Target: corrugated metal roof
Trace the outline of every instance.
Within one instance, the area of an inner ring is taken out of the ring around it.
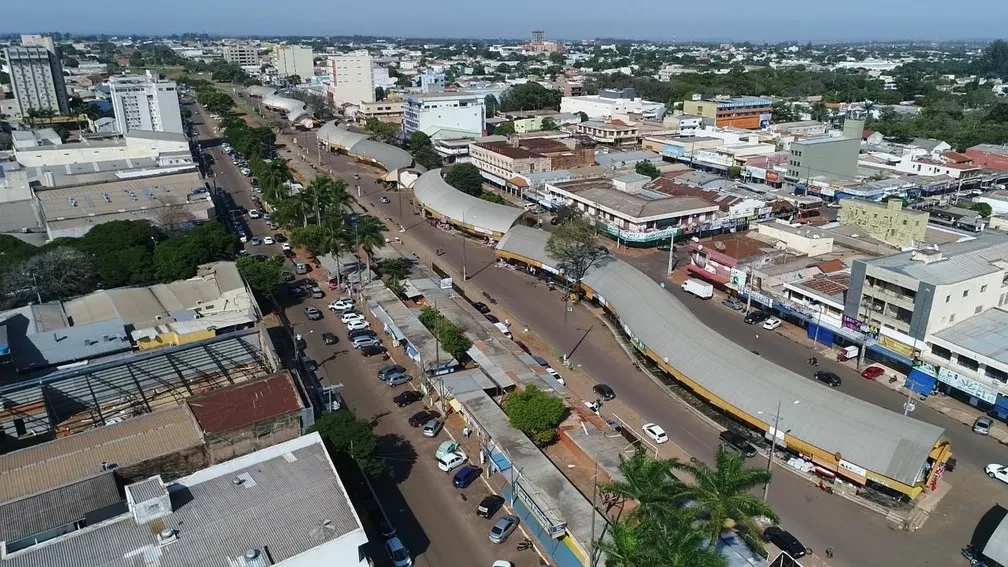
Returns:
[[[158,498],[168,493],[166,488],[159,477],[152,477],[125,487],[127,491],[132,497],[133,502],[138,503]]]
[[[395,171],[402,168],[411,166],[413,162],[412,155],[400,148],[372,140],[363,140],[354,144],[348,151],[354,155],[372,160],[378,163],[387,171]]]
[[[323,125],[317,133],[318,140],[330,146],[334,146],[344,150],[349,150],[354,144],[370,138],[367,134],[354,132],[338,126],[335,121],[330,121]]]
[[[461,223],[494,233],[506,233],[523,214],[523,210],[513,207],[489,202],[462,192],[449,185],[443,178],[440,169],[435,169],[422,175],[414,184],[414,196],[424,206],[450,219],[456,223]]]
[[[253,424],[261,421],[302,410],[302,404],[289,374],[285,371],[255,382],[213,391],[205,395],[191,398],[187,402],[201,428],[207,433],[218,433]]]
[[[830,453],[840,453],[843,459],[908,485],[915,484],[930,451],[944,434],[942,428],[912,419],[824,387],[774,364],[723,337],[702,322],[677,299],[642,272],[615,258],[609,258],[607,262],[591,269],[583,281],[615,310],[626,327],[646,346],[687,377],[752,417],[769,424],[783,400],[780,428],[792,430],[790,435]],[[520,225],[507,233],[497,248],[550,266],[557,263],[544,251],[548,233]]]
[[[1008,313],[999,309],[990,309],[984,313],[977,315],[935,334],[938,338],[978,354],[998,361],[1004,364],[1008,364]]]
[[[4,503],[0,508],[0,541],[12,542],[82,520],[91,512],[122,502],[124,498],[120,491],[117,479],[113,470],[36,494]]]

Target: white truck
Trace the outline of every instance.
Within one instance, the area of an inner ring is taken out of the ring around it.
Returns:
[[[684,281],[681,289],[702,299],[710,299],[713,295],[713,285],[710,283],[691,278]]]

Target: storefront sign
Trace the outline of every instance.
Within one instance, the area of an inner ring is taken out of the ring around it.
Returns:
[[[840,459],[838,463],[837,472],[842,475],[863,484],[866,482],[868,471],[862,467],[848,461]]]
[[[746,271],[735,268],[731,268],[730,273],[730,280],[728,286],[733,289],[740,290],[744,288],[746,283],[747,277]]]
[[[775,183],[780,181],[780,176],[779,172],[775,171],[767,171],[765,177],[767,182],[771,182]]]
[[[879,331],[878,327],[863,322],[847,315],[842,315],[842,326],[848,329],[867,335],[874,337],[878,336]]]
[[[545,512],[524,489],[520,480],[516,480],[514,487],[515,495],[525,504],[532,515],[537,519],[541,526],[547,529],[550,533],[551,537],[558,539],[563,536],[566,529],[566,522],[558,522],[554,523]]]
[[[753,291],[749,291],[743,294],[743,296],[751,295],[752,299],[757,302],[763,304],[767,308],[773,308],[774,304],[774,300],[768,296],[765,295],[759,292]]]
[[[997,400],[997,392],[990,388],[970,378],[943,367],[939,371],[937,376],[938,380],[950,386],[968,394],[991,404],[995,404]]]
[[[877,340],[879,345],[887,349],[901,354],[909,358],[913,358],[916,350],[912,347],[883,334],[880,334]]]

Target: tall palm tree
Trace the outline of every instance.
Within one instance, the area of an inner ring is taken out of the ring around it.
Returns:
[[[387,229],[383,222],[376,217],[369,215],[365,215],[358,218],[354,227],[354,235],[358,245],[367,255],[367,265],[370,266],[374,250],[385,246],[385,235]]]
[[[610,527],[608,535],[600,539],[596,544],[599,550],[605,554],[607,567],[642,567],[648,563],[643,562],[648,546],[642,539],[642,531],[639,525],[628,518],[614,523]]]
[[[727,527],[751,533],[758,533],[752,518],[765,517],[777,522],[777,516],[770,507],[751,492],[754,488],[764,485],[770,478],[770,472],[764,469],[746,467],[740,455],[719,445],[716,456],[714,469],[703,462],[689,463],[672,460],[668,462],[672,469],[688,473],[693,479],[692,483],[676,483],[667,496],[677,502],[692,502],[697,510],[707,516],[704,522],[711,544],[715,543],[718,537]]]
[[[726,567],[726,560],[717,551],[708,545],[706,532],[697,528],[693,515],[688,511],[674,508],[659,517],[627,518],[611,525],[608,535],[602,537],[597,543],[598,548],[606,557],[606,565],[617,567]]]
[[[623,476],[623,480],[614,480],[600,485],[601,492],[617,501],[623,503],[634,500],[637,504],[634,515],[647,515],[654,508],[669,506],[674,504],[668,497],[672,484],[676,482],[673,476],[670,461],[650,458],[643,450],[637,450],[629,459],[620,454],[619,469]]]

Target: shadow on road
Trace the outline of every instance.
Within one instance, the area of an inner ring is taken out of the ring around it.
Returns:
[[[410,441],[401,435],[395,434],[387,434],[380,437],[379,441],[380,453],[385,459],[390,479],[397,483],[404,481],[409,475],[418,458],[418,454]],[[375,423],[381,416],[388,415],[388,411],[375,417]]]

